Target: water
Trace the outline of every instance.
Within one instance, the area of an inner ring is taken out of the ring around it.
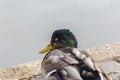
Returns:
[[[119,32],[120,26],[120,9],[119,11],[120,4],[119,6],[120,2],[119,0],[95,0],[97,1],[91,0],[92,1],[84,0],[62,0],[58,1],[54,0],[43,0],[45,1],[39,0],[25,0],[0,0],[0,68],[6,67],[38,59],[42,59],[44,55],[39,55],[38,53],[39,49],[46,45],[50,40],[51,35],[54,30],[62,28],[67,28],[71,30],[76,36],[79,42],[79,47],[83,49],[94,47],[99,45],[103,45],[109,43],[115,42],[116,41],[120,41],[120,36],[119,38],[120,30]]]

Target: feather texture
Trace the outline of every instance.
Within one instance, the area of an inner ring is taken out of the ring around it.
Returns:
[[[44,71],[47,76],[44,77],[47,77],[46,80],[73,80],[103,80],[103,74],[102,76],[103,72],[102,71],[92,59],[88,54],[86,51],[82,50],[78,50],[75,48],[66,48],[62,49],[56,49],[49,52],[44,59],[42,65],[42,67]],[[110,79],[105,79],[108,80]]]

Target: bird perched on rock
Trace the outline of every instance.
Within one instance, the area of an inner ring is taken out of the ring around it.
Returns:
[[[59,29],[61,30],[57,30],[53,33],[50,44],[48,44],[45,48],[41,49],[39,53],[43,53],[47,52],[47,53],[43,60],[42,65],[42,72],[45,80],[110,80],[109,78],[101,69],[92,59],[88,53],[84,50],[78,50],[77,47],[77,41],[75,37],[72,32],[67,29]]]

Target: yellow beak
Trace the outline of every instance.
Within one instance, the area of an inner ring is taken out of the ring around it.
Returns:
[[[51,44],[50,42],[48,45],[39,51],[39,54],[42,54],[50,50],[54,49],[54,48]]]

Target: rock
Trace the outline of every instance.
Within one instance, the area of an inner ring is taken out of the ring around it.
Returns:
[[[112,80],[120,80],[120,64],[117,62],[113,60],[108,61],[100,62],[99,64],[103,70],[104,71],[110,76],[114,79]]]
[[[39,75],[41,75],[40,69],[41,65],[40,67],[41,63],[41,60],[37,60],[35,61],[30,62],[22,64],[21,64],[14,66],[2,69],[0,69],[0,80],[26,80],[30,79]]]
[[[101,68],[115,80],[120,80],[120,42],[114,42],[116,43],[108,44],[106,45],[93,48],[87,49],[86,50],[91,56],[101,67]],[[30,62],[22,64],[21,64],[14,66],[6,68],[4,68],[0,69],[0,80],[43,80],[42,76],[41,78],[41,74],[42,72],[40,71],[41,69],[40,70],[41,66],[41,60],[37,60],[35,61]]]

